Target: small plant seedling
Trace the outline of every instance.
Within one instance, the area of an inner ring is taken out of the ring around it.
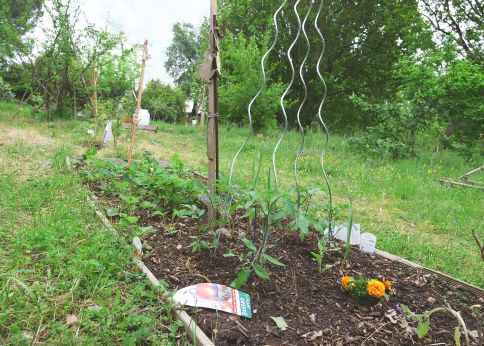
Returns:
[[[457,346],[461,345],[460,341],[462,333],[464,334],[466,345],[470,346],[470,343],[468,331],[466,325],[459,312],[454,310],[448,303],[446,306],[433,309],[425,312],[421,314],[417,314],[413,312],[404,304],[400,304],[400,305],[406,316],[410,319],[418,322],[417,329],[417,336],[421,339],[425,337],[430,330],[430,319],[433,314],[439,312],[446,312],[451,314],[457,319],[458,323],[454,333],[454,341]]]

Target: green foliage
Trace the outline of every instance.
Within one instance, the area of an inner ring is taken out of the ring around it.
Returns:
[[[254,97],[262,83],[262,78],[260,64],[264,48],[259,48],[254,38],[247,39],[241,35],[235,36],[229,35],[224,38],[223,48],[221,58],[223,62],[223,66],[224,72],[222,76],[219,93],[220,97],[219,105],[221,114],[224,114],[223,121],[240,125],[247,124],[248,121],[247,110],[249,103]],[[257,100],[252,108],[253,126],[255,131],[275,127],[276,123],[276,116],[280,110],[279,99],[285,88],[282,83],[271,83],[265,89],[263,93]],[[270,67],[267,71],[269,79],[272,71]]]
[[[142,107],[148,110],[153,118],[170,122],[175,122],[181,119],[184,114],[186,98],[184,93],[180,88],[165,84],[159,80],[150,80],[148,83],[143,93],[142,103]]]
[[[412,112],[412,108],[408,101],[376,103],[371,103],[360,97],[353,96],[352,100],[359,111],[361,117],[366,119],[367,127],[365,131],[358,136],[351,138],[349,142],[357,149],[369,155],[383,157],[387,156],[394,159],[411,156],[414,152],[417,132],[425,125],[425,118],[419,117],[416,113]]]
[[[393,68],[395,63],[405,56],[410,56],[419,49],[426,49],[432,45],[431,34],[418,10],[418,1],[401,0],[389,2],[373,0],[363,1],[330,1],[324,2],[319,23],[326,41],[325,56],[321,65],[321,71],[328,85],[329,93],[325,108],[325,118],[332,129],[349,130],[364,126],[354,114],[353,105],[348,97],[355,93],[368,95],[369,99],[381,101],[395,96]],[[261,2],[256,5],[250,0],[222,0],[220,6],[220,20],[227,23],[227,37],[239,38],[243,37],[247,42],[245,46],[241,44],[239,48],[249,47],[250,40],[254,40],[260,52],[265,51],[273,37],[272,15],[282,2],[273,0]],[[288,3],[279,19],[279,43],[268,59],[272,71],[268,85],[281,82],[286,86],[291,77],[285,52],[293,40],[297,25],[295,16],[292,11],[293,3]],[[321,42],[315,30],[308,30],[309,38],[312,47],[305,77],[309,85],[310,93],[301,122],[306,126],[314,124],[316,112],[323,95],[323,89],[315,70],[314,66],[320,54]],[[256,91],[257,79],[246,75],[246,68],[230,69],[227,65],[225,56],[231,54],[234,44],[230,38],[221,42],[223,78],[230,80],[231,76],[242,76],[241,80],[247,80],[247,85],[252,85],[252,96]],[[304,42],[299,43],[293,53],[294,60],[297,66],[301,62],[305,54]],[[297,79],[290,94],[290,99],[298,99],[302,94],[302,85]],[[295,125],[295,109],[292,108],[289,113],[290,127]],[[307,7],[307,3],[300,2],[299,8],[304,16]],[[250,70],[258,68],[261,54],[259,54],[259,61],[250,63]],[[308,28],[313,25],[316,10],[309,17]],[[245,107],[248,102],[241,102]]]
[[[173,34],[173,40],[167,51],[167,59],[165,63],[165,67],[169,75],[174,79],[176,84],[184,91],[186,96],[195,99],[198,95],[198,89],[200,88],[199,73],[198,73],[204,50],[207,48],[208,33],[206,26],[199,29],[188,23],[175,23],[172,28]]]
[[[435,134],[469,157],[476,148],[482,151],[482,140],[481,135],[484,130],[484,125],[482,121],[482,116],[484,109],[484,102],[482,96],[482,91],[484,87],[484,72],[483,65],[472,61],[459,58],[455,45],[446,40],[442,47],[424,55],[402,60],[397,66],[397,73],[401,83],[404,95],[412,103],[412,111],[416,118],[427,118],[431,117],[445,128],[444,132]]]
[[[483,55],[482,48],[483,50],[482,39],[484,36],[484,26],[482,22],[483,9],[481,0],[451,1],[443,1],[421,0],[421,3],[426,15],[425,17],[432,27],[436,36],[442,41],[450,38],[459,47],[459,51],[469,60],[475,63],[482,63]]]
[[[13,101],[14,97],[14,94],[12,93],[10,85],[3,80],[1,76],[0,77],[0,101],[9,102]]]
[[[198,197],[204,190],[201,182],[193,178],[188,171],[176,169],[172,166],[168,168],[161,167],[156,160],[147,157],[128,166],[124,163],[114,163],[103,161],[92,157],[81,170],[81,176],[91,183],[95,183],[107,197],[118,199],[119,209],[116,213],[122,217],[121,224],[128,227],[137,223],[139,218],[139,209],[148,212],[148,217],[163,217],[168,216],[173,218],[198,217],[203,216],[203,210],[197,207]]]
[[[25,40],[24,35],[32,29],[40,16],[43,0],[0,0],[0,21],[1,25],[0,36],[0,69],[5,64],[7,59],[12,58],[18,53],[22,54],[30,52],[33,42]]]

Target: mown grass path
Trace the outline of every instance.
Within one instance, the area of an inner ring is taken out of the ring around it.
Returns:
[[[88,191],[84,188],[79,179],[65,170],[65,156],[72,153],[72,142],[65,142],[49,135],[50,128],[45,124],[33,126],[22,122],[8,122],[8,114],[1,114],[0,122],[0,345],[28,345],[35,344],[58,345],[107,345],[122,344],[127,345],[148,344],[167,345],[186,344],[178,324],[171,320],[169,308],[162,303],[161,290],[153,290],[131,263],[132,250],[126,237],[118,236],[102,226],[86,199]]]

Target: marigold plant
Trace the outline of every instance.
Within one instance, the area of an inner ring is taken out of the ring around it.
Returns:
[[[384,296],[385,295],[385,291],[386,289],[384,283],[378,280],[374,279],[373,279],[368,282],[367,287],[367,291],[369,295],[375,298],[380,298]]]
[[[350,289],[350,283],[354,280],[353,277],[347,276],[343,276],[341,279],[341,284],[344,291],[349,291]]]
[[[392,289],[392,282],[390,280],[386,280],[384,277],[382,281],[384,285],[386,290],[390,292]]]
[[[374,298],[377,299],[384,297],[386,292],[391,292],[392,283],[388,280],[382,279],[384,280],[368,279],[363,276],[359,276],[356,280],[352,277],[348,276],[343,276],[341,279],[341,286],[343,291],[347,292],[354,298],[361,300],[366,300]]]

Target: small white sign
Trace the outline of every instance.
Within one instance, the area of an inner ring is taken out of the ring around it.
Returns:
[[[113,140],[114,139],[112,129],[112,122],[113,121],[109,120],[105,128],[103,138],[103,145]]]
[[[333,234],[335,238],[341,241],[346,242],[348,230],[348,226],[349,225],[346,224],[342,225],[337,225],[333,227]],[[360,240],[361,228],[360,224],[355,224],[352,226],[352,230],[350,240],[350,244],[352,245],[356,245],[360,244]],[[325,234],[329,233],[326,229]]]
[[[374,234],[370,233],[362,233],[361,236],[360,247],[360,251],[371,254],[375,252],[377,238]]]

